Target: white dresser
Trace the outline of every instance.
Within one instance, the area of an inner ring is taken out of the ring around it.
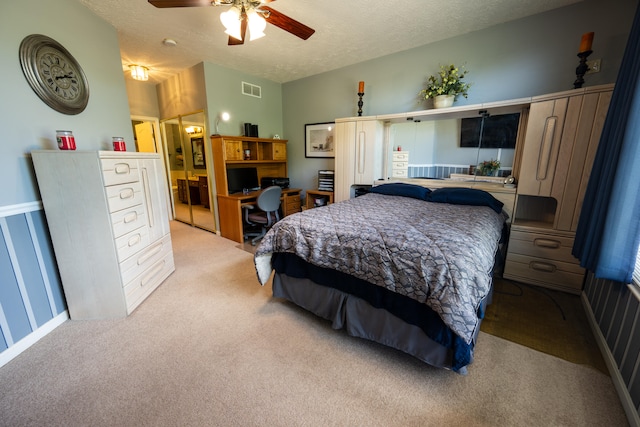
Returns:
[[[392,151],[392,169],[391,178],[408,178],[408,173],[409,151]]]
[[[44,150],[32,152],[34,167],[71,319],[101,319],[127,316],[175,270],[168,217],[168,197],[163,165],[159,155],[152,153],[97,151],[71,151]]]

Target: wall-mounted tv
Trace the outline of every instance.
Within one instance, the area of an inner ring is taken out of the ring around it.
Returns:
[[[231,194],[241,192],[245,189],[252,190],[258,190],[260,185],[258,179],[257,168],[253,167],[247,167],[243,168],[227,168],[228,192]]]
[[[485,119],[482,139],[480,148],[515,148],[520,113],[487,116]],[[481,117],[476,117],[472,118],[464,118],[461,120],[460,147],[479,147],[480,141]]]

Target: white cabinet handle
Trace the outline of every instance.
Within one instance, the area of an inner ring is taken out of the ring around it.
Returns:
[[[146,261],[154,256],[158,253],[162,251],[163,247],[163,242],[161,241],[153,247],[151,248],[147,251],[145,251],[145,254],[138,259],[137,264],[140,265],[144,264]]]
[[[557,116],[551,116],[546,119],[540,151],[538,165],[536,179],[538,180],[542,180],[546,179],[550,162],[551,153],[554,141],[555,128],[557,121]]]
[[[561,243],[560,242],[556,240],[540,238],[536,238],[535,240],[534,238],[534,245],[540,247],[556,249],[560,247]]]
[[[131,188],[128,188],[121,190],[119,194],[120,199],[128,199],[134,197],[134,190]]]
[[[365,145],[366,132],[359,132],[358,137],[358,173],[360,174],[364,173],[365,164],[365,151],[366,143]]]
[[[142,168],[142,175],[145,197],[147,206],[146,207],[147,214],[150,227],[154,227],[154,221],[153,208],[149,183],[148,173],[147,168]]]
[[[130,168],[129,164],[125,163],[118,163],[117,165],[116,163],[114,170],[116,174],[129,174],[130,172]]]
[[[163,271],[166,262],[167,261],[163,260],[162,261],[154,266],[142,279],[140,283],[142,288],[143,287],[145,286],[154,279],[157,275]]]
[[[125,215],[123,221],[125,224],[133,222],[137,220],[138,216],[137,217],[137,212],[133,211],[135,212],[131,212]]]
[[[128,240],[128,246],[131,247],[132,247],[140,243],[141,242],[141,238],[140,234],[137,234],[133,236]]]

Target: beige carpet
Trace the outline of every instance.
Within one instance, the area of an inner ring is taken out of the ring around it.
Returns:
[[[258,286],[251,256],[236,243],[180,223],[172,224],[177,271],[127,319],[66,322],[0,370],[0,426],[365,426],[579,426],[626,425],[626,420],[610,378],[593,368],[572,363],[481,332],[474,362],[467,376],[436,369],[398,351],[332,330],[328,323],[288,303],[271,298],[270,286]]]

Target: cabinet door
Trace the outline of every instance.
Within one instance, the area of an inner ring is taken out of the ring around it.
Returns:
[[[230,140],[224,140],[225,152],[225,156],[227,161],[232,161],[243,160],[242,141]]]
[[[350,191],[351,187],[354,183],[355,172],[354,171],[355,166],[356,122],[352,121],[348,122],[340,122],[336,123],[335,132],[335,157],[334,162],[335,176],[334,189],[335,193],[334,197],[336,202],[350,199]]]
[[[274,142],[272,143],[273,155],[273,160],[277,160],[286,161],[287,159],[287,150],[286,143],[282,142]]]
[[[164,181],[163,165],[159,157],[157,158],[149,158],[139,159],[139,164],[149,227],[149,235],[151,243],[161,238],[169,232],[168,201],[167,186]]]
[[[541,196],[551,196],[553,183],[561,140],[568,100],[564,98],[560,99],[538,102],[531,105],[522,157],[518,187],[518,194]]]
[[[382,159],[382,126],[380,122],[368,120],[369,121],[357,121],[355,155],[355,170],[354,183],[357,185],[372,185],[376,179],[381,179]]]
[[[569,102],[562,140],[562,146],[559,153],[558,166],[551,195],[558,201],[558,210],[556,216],[556,229],[575,232],[579,218],[584,196],[607,113],[611,97],[612,91],[586,94],[580,97],[572,97]]]

